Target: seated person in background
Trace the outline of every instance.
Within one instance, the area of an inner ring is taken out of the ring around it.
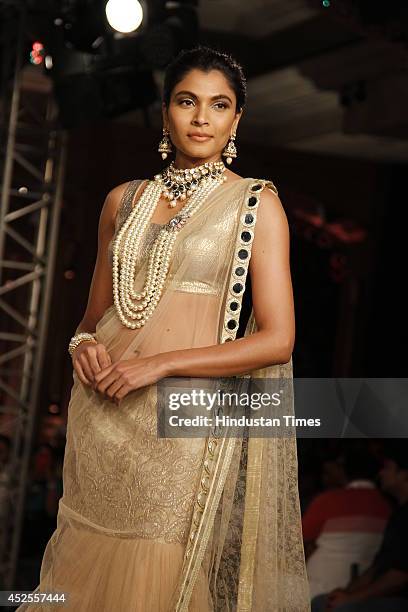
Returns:
[[[408,450],[406,440],[400,439],[393,439],[386,446],[384,463],[379,475],[382,489],[393,496],[397,502],[397,506],[388,520],[381,546],[369,568],[361,575],[351,581],[346,588],[338,588],[327,594],[319,595],[312,600],[312,612],[392,612],[408,612]]]
[[[349,448],[344,451],[343,463],[347,484],[343,487],[321,493],[311,502],[302,519],[303,533],[307,559],[307,568],[311,597],[331,590],[337,587],[345,587],[350,580],[353,567],[360,573],[369,566],[380,546],[385,526],[391,511],[391,506],[376,486],[374,480],[378,472],[379,465],[366,451],[355,448]]]

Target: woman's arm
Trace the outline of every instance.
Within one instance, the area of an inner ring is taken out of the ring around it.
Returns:
[[[87,306],[83,317],[76,330],[75,334],[82,332],[87,332],[91,333],[95,331],[97,322],[99,321],[105,311],[113,302],[112,271],[108,257],[108,245],[113,236],[115,229],[115,219],[119,204],[126,188],[129,182],[117,186],[110,191],[106,197],[100,214],[98,230],[98,251],[89,293]]]
[[[91,333],[95,331],[96,325],[108,307],[113,303],[112,288],[112,273],[108,255],[108,247],[115,230],[115,220],[118,207],[128,183],[124,183],[111,190],[106,196],[99,219],[98,236],[98,251],[86,309],[85,313],[75,332],[75,335],[81,332]],[[72,357],[73,367],[82,383],[89,386],[93,383],[95,374],[111,364],[111,359],[104,345],[91,340],[81,342],[73,352]]]
[[[265,189],[261,195],[257,215],[257,219],[249,270],[251,276],[253,308],[258,331],[245,338],[240,338],[232,342],[199,348],[170,351],[157,356],[161,361],[165,372],[164,376],[181,376],[204,377],[229,376],[246,373],[252,370],[275,364],[288,362],[292,353],[295,335],[295,323],[293,297],[289,258],[289,229],[286,215],[279,197],[269,189]]]

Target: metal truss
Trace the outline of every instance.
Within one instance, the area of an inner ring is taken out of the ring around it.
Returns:
[[[10,462],[7,469],[6,490],[7,509],[3,507],[0,525],[0,589],[13,589],[21,537],[32,442],[36,425],[37,406],[41,379],[55,263],[61,204],[66,144],[66,133],[59,128],[56,108],[50,87],[35,88],[35,75],[41,76],[42,83],[49,80],[40,74],[42,69],[31,67],[34,73],[31,85],[27,85],[25,64],[26,42],[26,3],[0,0],[0,174],[1,178],[0,229],[0,432],[7,432],[12,442]]]

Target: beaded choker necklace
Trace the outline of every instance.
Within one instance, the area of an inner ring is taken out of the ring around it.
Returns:
[[[161,183],[163,196],[169,200],[168,208],[174,208],[177,204],[177,200],[183,200],[192,195],[205,179],[211,178],[215,179],[228,180],[224,173],[226,168],[222,160],[218,161],[208,162],[194,168],[180,169],[174,167],[174,161],[160,173],[154,176],[155,180]]]

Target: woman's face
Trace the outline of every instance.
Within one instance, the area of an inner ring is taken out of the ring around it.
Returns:
[[[163,103],[163,125],[170,130],[170,138],[177,151],[177,155],[197,161],[201,163],[218,160],[232,133],[235,133],[242,111],[236,114],[236,95],[222,72],[218,70],[212,70],[207,73],[197,69],[193,69],[173,88],[168,109]]]

